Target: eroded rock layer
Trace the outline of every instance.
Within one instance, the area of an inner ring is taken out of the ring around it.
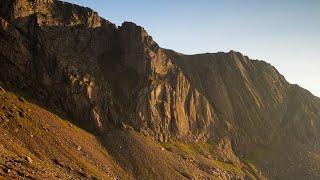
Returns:
[[[193,141],[212,141],[218,145],[222,143],[234,163],[240,159],[234,158],[233,152],[240,157],[250,157],[260,148],[271,148],[269,155],[276,158],[286,150],[284,144],[290,142],[292,152],[284,161],[284,165],[273,163],[264,164],[265,158],[251,159],[262,168],[268,176],[276,178],[304,174],[308,177],[314,178],[319,176],[319,164],[315,163],[314,158],[306,158],[301,156],[302,162],[309,165],[302,166],[293,165],[299,158],[295,152],[318,154],[320,121],[320,99],[298,86],[289,84],[275,68],[265,62],[253,60],[237,52],[191,55],[184,55],[173,51],[160,48],[142,27],[125,21],[120,28],[98,16],[98,14],[90,9],[54,0],[0,0],[0,79],[4,86],[19,91],[27,92],[46,106],[69,116],[84,129],[97,133],[103,133],[117,126],[131,126],[137,131],[149,135],[159,142],[166,142],[170,140]],[[278,166],[284,170],[280,172],[276,170]],[[309,166],[313,166],[311,172]]]

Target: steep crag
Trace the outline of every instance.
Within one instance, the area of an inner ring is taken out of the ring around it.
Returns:
[[[310,179],[319,178],[320,170],[319,164],[320,99],[296,85],[290,85],[274,67],[262,61],[252,60],[238,52],[185,55],[174,51],[161,48],[143,28],[127,21],[119,28],[90,9],[67,3],[54,0],[0,0],[0,81],[5,88],[26,95],[55,112],[66,115],[78,126],[98,136],[104,136],[115,129],[131,129],[169,147],[174,151],[182,147],[181,143],[209,143],[214,155],[221,160],[242,167],[241,172],[247,172],[250,163],[256,165],[267,177],[277,179],[306,177]],[[113,149],[108,149],[126,166],[126,161]],[[238,172],[239,178],[250,177]],[[126,142],[125,135],[121,135],[121,141]],[[255,177],[262,178],[254,171]],[[132,173],[136,178],[143,177]],[[202,171],[210,174],[208,170]]]

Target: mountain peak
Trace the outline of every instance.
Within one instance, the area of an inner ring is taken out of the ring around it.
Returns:
[[[19,24],[28,23],[32,20],[36,22],[40,26],[86,26],[91,28],[95,28],[100,27],[104,24],[112,24],[99,16],[98,13],[89,8],[82,7],[77,5],[61,1],[55,0],[38,1],[38,0],[31,1],[27,0],[15,0],[12,2],[8,0],[3,0],[1,2],[1,16],[11,22],[16,22]]]

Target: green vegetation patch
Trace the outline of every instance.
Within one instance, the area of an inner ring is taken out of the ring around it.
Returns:
[[[212,152],[211,147],[208,143],[204,142],[195,143],[197,142],[184,143],[176,141],[172,141],[174,142],[170,142],[162,144],[163,147],[170,150],[177,150],[182,152],[188,155],[194,155],[198,154],[202,155],[211,154]]]
[[[221,169],[225,169],[224,170],[238,174],[244,175],[245,174],[241,168],[242,167],[238,167],[232,164],[227,163],[217,160],[213,160],[212,158],[212,162],[214,165],[215,166]]]
[[[211,145],[205,142],[196,142],[184,143],[176,141],[172,141],[174,142],[170,142],[162,144],[163,147],[169,150],[174,151],[178,151],[190,156],[201,155],[205,155],[203,156],[209,155],[213,157],[213,153],[212,150]],[[232,164],[224,162],[211,158],[210,159],[214,167],[228,171],[234,173],[243,175],[245,174],[241,168]]]

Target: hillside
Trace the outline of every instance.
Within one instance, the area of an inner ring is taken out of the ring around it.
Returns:
[[[108,131],[105,135],[96,136],[91,134],[71,123],[61,115],[56,115],[45,109],[40,105],[29,102],[24,98],[16,95],[1,88],[0,95],[0,130],[1,134],[0,139],[0,177],[12,178],[35,179],[53,178],[68,179],[72,178],[89,179],[164,179],[186,179],[193,177],[200,179],[208,178],[213,179],[228,179],[232,177],[260,177],[259,172],[248,165],[244,164],[232,164],[214,159],[214,150],[210,148],[210,144],[186,144],[174,142],[161,145],[152,141],[150,137],[133,131],[129,128],[121,128]]]
[[[35,168],[25,162],[13,169],[14,176],[26,176],[18,173],[24,169],[29,174],[36,173],[36,169],[51,168],[50,177],[63,176],[87,177],[131,179],[179,179],[184,178],[209,179],[264,179],[318,179],[320,174],[319,160],[320,100],[309,92],[296,85],[289,84],[281,74],[272,66],[262,61],[252,60],[238,52],[186,55],[162,48],[149,36],[145,29],[133,23],[125,22],[119,27],[104,19],[91,9],[55,0],[0,0],[0,82],[5,89],[3,99],[4,108],[1,115],[4,123],[0,131],[7,131],[2,142],[3,151],[8,155],[2,158],[35,159]],[[34,118],[26,124],[19,124],[19,117],[29,106],[35,108],[29,112]],[[57,165],[56,158],[62,159],[63,163],[72,162],[75,167]],[[25,96],[33,104],[17,101],[17,96]],[[6,159],[2,159],[3,176],[9,163]],[[19,134],[19,128],[28,126],[30,130]],[[75,155],[82,152],[87,147],[88,151],[84,157]],[[38,144],[30,141],[30,134],[37,138]],[[48,164],[41,164],[45,158]],[[111,169],[104,169],[104,163]],[[9,137],[13,144],[7,142]],[[6,121],[10,116],[12,120]]]
[[[126,177],[126,173],[113,161],[111,157],[96,137],[73,125],[67,121],[35,104],[28,102],[23,98],[6,91],[1,88],[0,97],[1,106],[0,115],[0,127],[1,135],[0,140],[1,144],[0,149],[1,154],[0,161],[0,176],[14,178],[18,177],[27,179],[34,178],[66,178],[75,177],[79,178],[92,177],[99,177],[105,179],[111,179],[115,177]],[[120,176],[113,172],[124,173]]]

